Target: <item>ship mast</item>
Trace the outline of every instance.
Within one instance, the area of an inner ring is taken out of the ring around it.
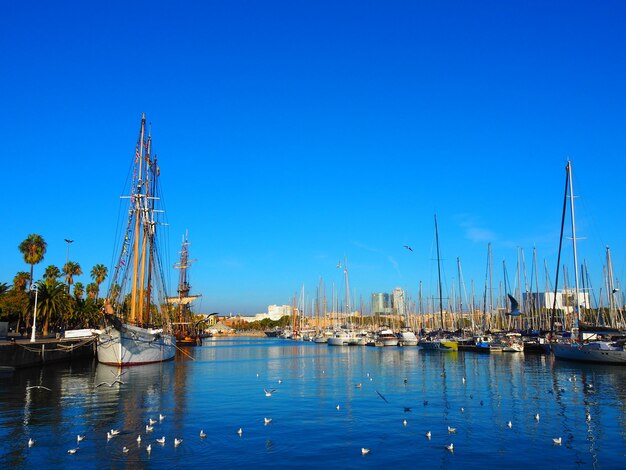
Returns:
[[[145,130],[145,113],[142,113],[140,135],[136,150],[136,158],[138,162],[137,186],[134,190],[134,198],[135,232],[133,254],[132,288],[131,291],[131,309],[129,321],[131,324],[136,322],[137,316],[137,301],[139,256],[140,240],[139,242],[141,224],[140,223],[142,199],[142,188],[144,184],[143,179],[143,145]],[[142,285],[139,292],[143,292],[143,287]],[[141,293],[140,302],[144,299]]]

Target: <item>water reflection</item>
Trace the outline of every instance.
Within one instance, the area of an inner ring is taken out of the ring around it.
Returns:
[[[177,356],[176,361],[121,370],[90,361],[21,371],[6,379],[0,390],[0,465],[4,468],[75,468],[95,465],[119,467],[176,466],[190,458],[196,465],[282,467],[331,465],[337,467],[405,465],[415,463],[445,467],[506,464],[514,468],[527,465],[529,455],[540,456],[544,465],[559,467],[594,466],[613,468],[624,459],[626,372],[620,368],[553,362],[547,357],[512,354],[431,353],[412,348],[340,347],[277,340],[236,338],[211,341]],[[149,434],[144,430],[149,418],[158,419],[159,413],[166,416]],[[87,436],[70,460],[66,450],[76,446],[76,434]],[[106,432],[118,428],[121,434],[107,442]],[[374,449],[365,459],[360,454],[361,446]],[[562,447],[552,446],[551,438],[562,436]],[[445,451],[444,444],[455,443],[455,454]],[[166,436],[166,446],[156,445],[156,437]],[[177,449],[172,444],[175,436],[185,440]],[[38,441],[30,450],[26,444],[30,436]],[[265,396],[264,388],[278,390],[270,397]],[[209,435],[205,440],[198,437],[201,428]],[[150,455],[144,449],[149,442],[154,448]],[[458,428],[454,434],[447,433],[447,426]],[[27,389],[38,384],[51,389]],[[142,434],[142,444],[136,444],[137,434]],[[264,425],[265,418],[272,418],[271,425]],[[423,436],[431,429],[431,441]],[[241,426],[244,435],[235,433]],[[112,383],[118,377],[123,383]]]

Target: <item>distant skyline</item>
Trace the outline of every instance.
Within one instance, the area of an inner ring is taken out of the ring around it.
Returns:
[[[173,268],[184,232],[189,230],[192,292],[203,296],[195,311],[250,314],[264,312],[270,304],[290,304],[304,286],[309,306],[322,277],[329,297],[332,283],[344,297],[344,278],[338,262],[348,261],[351,294],[369,303],[372,293],[404,288],[408,298],[417,299],[420,280],[426,296],[435,294],[437,283],[434,218],[437,213],[445,292],[458,291],[457,256],[461,264],[466,291],[483,296],[488,243],[492,243],[494,288],[502,281],[504,261],[512,290],[517,286],[517,256],[523,248],[528,283],[532,274],[533,247],[537,252],[539,286],[545,285],[544,259],[552,284],[554,279],[567,159],[573,162],[579,259],[587,262],[596,294],[602,286],[606,247],[610,246],[617,283],[626,271],[626,211],[623,182],[626,172],[626,8],[624,2],[455,1],[329,2],[184,2],[176,5],[153,2],[112,2],[105,7],[77,2],[53,3],[26,1],[5,3],[0,20],[0,84],[0,194],[3,228],[0,232],[0,282],[11,283],[17,271],[29,271],[17,247],[31,233],[41,234],[49,245],[44,261],[33,268],[38,280],[48,264],[64,265],[70,238],[69,259],[80,263],[84,274],[74,279],[87,285],[91,268],[98,262],[112,268],[119,200],[134,150],[142,111],[152,124],[153,145],[159,159],[168,222],[171,293],[176,291],[177,273]],[[562,263],[573,273],[571,243],[565,239]]]

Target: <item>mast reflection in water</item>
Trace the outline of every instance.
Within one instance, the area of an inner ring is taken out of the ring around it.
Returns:
[[[477,468],[487,466],[522,468],[533,462],[559,468],[597,467],[623,468],[626,439],[626,372],[622,367],[556,363],[546,356],[486,355],[458,352],[438,354],[420,352],[417,348],[332,347],[328,345],[266,338],[216,339],[201,347],[187,350],[173,362],[121,369],[89,361],[20,371],[3,377],[0,389],[0,468],[139,468],[188,466],[285,468],[302,467],[376,468],[397,465]],[[107,431],[120,430],[120,434],[107,441]],[[145,432],[150,419],[155,421],[152,432]],[[552,439],[562,437],[562,445],[554,445]],[[85,439],[77,444],[76,435],[85,435]],[[276,389],[269,398],[263,390]],[[454,442],[454,453],[444,447]],[[165,436],[164,446],[155,441]],[[175,447],[174,438],[184,441]],[[363,456],[361,448],[372,450]],[[449,435],[448,426],[457,430]],[[79,448],[74,455],[66,451]]]

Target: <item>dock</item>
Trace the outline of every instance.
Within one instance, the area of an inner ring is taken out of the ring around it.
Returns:
[[[37,338],[35,342],[31,342],[29,338],[25,338],[18,336],[10,336],[6,339],[0,340],[0,370],[5,372],[13,370],[39,366],[51,363],[66,362],[79,358],[93,357],[96,353],[96,342],[94,337],[66,338],[51,337],[47,338]]]

